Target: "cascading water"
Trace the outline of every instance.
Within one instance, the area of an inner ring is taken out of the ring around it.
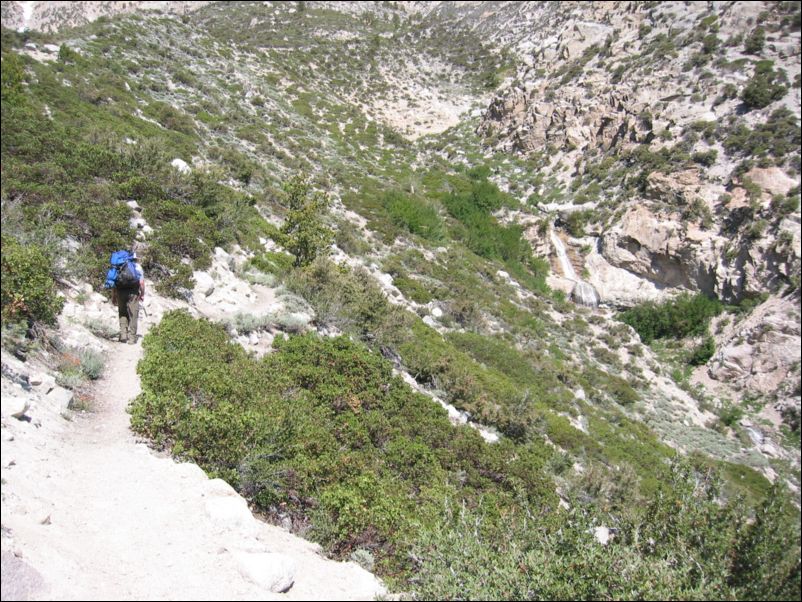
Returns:
[[[580,279],[577,275],[569,259],[563,243],[552,227],[550,231],[550,238],[557,255],[564,277],[575,282],[571,295],[572,299],[579,304],[591,307],[597,307],[600,300],[597,290],[590,284]]]
[[[550,231],[550,236],[552,244],[557,254],[564,277],[574,281],[578,281],[578,278],[572,265],[567,255],[563,242],[552,228]]]
[[[30,1],[21,2],[23,11],[23,24],[18,28],[21,33],[30,29],[30,23],[32,18],[34,6],[34,2]]]

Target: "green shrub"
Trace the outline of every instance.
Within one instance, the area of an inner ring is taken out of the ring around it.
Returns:
[[[80,366],[81,370],[85,376],[91,380],[97,380],[102,376],[105,366],[105,359],[102,353],[97,352],[90,349],[84,349],[79,352]]]
[[[709,298],[702,293],[692,296],[686,292],[673,299],[659,304],[649,302],[625,311],[620,315],[620,319],[634,328],[638,333],[644,343],[648,343],[655,339],[672,337],[680,338],[705,334],[710,320],[714,316],[719,314],[723,308],[718,300]]]
[[[696,163],[698,163],[704,166],[708,167],[712,166],[715,162],[717,158],[718,152],[716,149],[712,149],[704,152],[697,152],[692,155],[692,160]]]
[[[769,500],[759,509],[760,520],[746,528],[742,511],[736,504],[720,504],[715,478],[677,463],[672,469],[671,479],[658,496],[643,505],[642,511],[617,521],[611,541],[603,546],[594,537],[595,528],[609,524],[609,516],[594,510],[580,499],[570,499],[570,509],[556,516],[526,506],[498,521],[487,505],[472,508],[454,503],[446,505],[439,521],[424,529],[412,551],[420,561],[413,590],[417,599],[665,599],[672,598],[773,597],[794,599],[799,591],[798,525],[794,525],[782,501]],[[781,542],[782,528],[790,528],[790,542]],[[771,565],[759,560],[761,553],[773,559]]]
[[[400,192],[394,191],[385,194],[383,202],[394,224],[407,230],[412,233],[432,241],[440,241],[444,234],[441,220],[436,210],[430,206],[415,200]]]
[[[138,367],[144,392],[131,404],[132,427],[182,456],[199,462],[209,473],[226,477],[242,489],[268,513],[289,511],[294,519],[312,524],[312,533],[338,556],[347,556],[358,547],[371,548],[381,562],[408,570],[409,556],[404,552],[415,534],[411,524],[431,513],[443,496],[442,482],[472,501],[491,494],[502,504],[512,503],[514,488],[525,485],[529,499],[553,499],[553,484],[537,472],[549,455],[534,444],[516,451],[508,444],[489,447],[473,429],[451,427],[443,409],[426,397],[414,393],[392,373],[390,362],[345,337],[323,338],[311,334],[275,340],[275,351],[258,362],[229,340],[222,328],[190,317],[186,312],[171,312],[144,339],[145,357]],[[502,476],[502,467],[511,466],[511,477]]]
[[[746,39],[744,46],[744,52],[747,54],[758,54],[762,51],[765,41],[765,29],[761,26],[756,26]]]
[[[705,365],[715,352],[715,342],[712,336],[706,336],[703,342],[695,349],[693,351],[688,359],[688,364],[695,366]]]
[[[747,157],[754,156],[771,156],[782,158],[798,149],[800,145],[800,130],[798,120],[788,108],[783,107],[773,111],[764,124],[757,125],[754,130],[742,124],[737,124],[727,129],[723,144],[728,153]]]
[[[192,136],[196,135],[195,125],[193,119],[188,115],[168,104],[156,101],[158,102],[152,102],[144,109],[144,113],[157,121],[163,126],[168,129]]]
[[[433,300],[433,296],[425,286],[416,280],[404,275],[400,275],[393,278],[393,283],[402,293],[407,298],[421,304],[426,304]]]
[[[591,209],[587,209],[588,210],[574,211],[570,212],[565,218],[566,227],[573,237],[582,237],[586,235],[585,230],[586,225],[598,217],[595,211]]]
[[[48,256],[38,245],[22,245],[15,239],[4,234],[2,238],[2,278],[0,282],[2,293],[2,322],[24,319],[32,321],[39,321],[50,324],[54,323],[64,304],[64,300],[57,290],[54,279],[55,269],[52,257]]]
[[[246,267],[253,267],[265,273],[273,274],[277,276],[284,276],[292,269],[293,261],[293,257],[285,253],[275,252],[265,252],[248,260]]]
[[[784,71],[774,71],[772,61],[759,61],[755,67],[755,73],[742,91],[741,98],[745,105],[750,109],[760,109],[784,97],[787,91],[787,77]]]
[[[528,243],[523,237],[523,228],[517,225],[503,226],[490,214],[511,203],[510,199],[492,183],[483,178],[484,174],[478,172],[473,174],[472,179],[465,190],[448,194],[444,197],[443,202],[449,214],[460,222],[460,226],[455,229],[456,236],[462,240],[471,251],[484,258],[501,260],[514,275],[526,274],[535,280],[542,280],[542,275],[538,272]],[[545,282],[535,284],[535,288],[545,288]]]
[[[308,182],[299,177],[295,177],[287,182],[284,187],[285,201],[289,210],[281,230],[284,237],[282,242],[289,252],[295,255],[295,267],[310,265],[316,257],[325,255],[333,238],[333,232],[323,224],[323,219],[329,204],[329,199],[323,194],[312,191],[311,186]]]
[[[743,409],[729,401],[722,405],[718,413],[719,418],[724,425],[731,427],[739,422],[744,414]]]

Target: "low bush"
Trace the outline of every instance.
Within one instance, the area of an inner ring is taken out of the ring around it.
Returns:
[[[684,293],[673,299],[659,304],[649,302],[625,311],[620,314],[620,319],[634,328],[638,333],[644,343],[648,343],[655,339],[662,338],[682,338],[688,336],[706,335],[709,322],[712,317],[717,315],[723,310],[723,306],[718,300],[709,298],[702,293],[692,296],[688,293]]]
[[[706,336],[703,342],[693,350],[688,359],[688,364],[695,366],[705,365],[715,352],[715,342],[712,336]]]
[[[2,238],[2,250],[0,290],[2,290],[2,322],[24,319],[31,321],[39,321],[49,324],[55,323],[65,301],[56,288],[54,278],[56,271],[53,258],[49,256],[37,245],[23,245],[13,238],[4,234]]]
[[[757,61],[754,74],[741,93],[741,98],[748,109],[761,109],[784,97],[787,91],[787,77],[784,71],[774,71],[772,61]]]
[[[275,340],[275,352],[256,361],[229,340],[222,328],[180,312],[172,312],[144,339],[145,357],[138,367],[144,392],[131,404],[132,427],[181,456],[198,462],[213,475],[224,476],[250,496],[268,514],[289,512],[298,525],[312,521],[312,533],[333,552],[345,557],[361,546],[373,551],[380,567],[409,570],[408,544],[414,537],[416,522],[434,516],[446,490],[475,504],[487,494],[505,506],[513,503],[519,486],[525,483],[527,499],[547,500],[556,508],[552,483],[537,472],[551,454],[546,447],[530,445],[517,451],[508,444],[489,447],[473,429],[451,427],[444,410],[424,396],[415,393],[393,374],[390,363],[347,337],[323,338],[310,334]],[[512,467],[506,476],[504,466]]]
[[[752,157],[771,156],[782,159],[799,148],[801,138],[798,118],[787,108],[783,107],[773,111],[764,124],[757,124],[753,130],[743,123],[735,123],[724,129],[722,136],[724,146],[728,153],[735,156]]]
[[[746,525],[744,511],[737,503],[721,504],[716,480],[709,472],[697,471],[687,463],[677,462],[658,496],[643,504],[640,513],[621,515],[611,529],[610,516],[579,499],[570,499],[568,511],[555,515],[526,505],[498,520],[486,504],[474,508],[458,503],[446,503],[439,522],[422,530],[412,550],[418,564],[413,588],[416,599],[606,599],[733,598],[796,597],[800,590],[799,565],[799,527],[785,503],[772,496],[759,506],[756,522]],[[602,545],[594,535],[601,528],[611,533],[610,542]],[[782,541],[782,528],[791,529],[790,541]],[[771,559],[771,564],[760,560],[762,554]]]
[[[436,210],[431,206],[397,191],[385,193],[383,201],[392,222],[411,233],[432,241],[440,241],[444,235],[442,222]]]

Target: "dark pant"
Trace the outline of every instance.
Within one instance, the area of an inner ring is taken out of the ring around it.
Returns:
[[[136,342],[139,304],[139,290],[134,291],[118,290],[117,295],[118,311],[120,327],[120,341],[126,341],[130,338],[132,342]]]

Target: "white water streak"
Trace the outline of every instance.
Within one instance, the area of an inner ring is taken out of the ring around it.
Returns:
[[[572,291],[571,295],[574,300],[582,305],[592,307],[596,307],[599,303],[599,295],[593,286],[579,278],[576,273],[573,266],[568,257],[564,244],[553,228],[550,231],[550,238],[556,252],[564,277],[576,283]]]
[[[35,2],[31,1],[26,1],[22,2],[21,1],[23,13],[23,23],[19,31],[25,31],[30,29],[29,25],[30,25],[33,14]]]
[[[550,235],[551,241],[556,251],[561,268],[563,272],[563,276],[576,282],[579,280],[575,271],[569,259],[563,242],[553,229],[550,229]]]

